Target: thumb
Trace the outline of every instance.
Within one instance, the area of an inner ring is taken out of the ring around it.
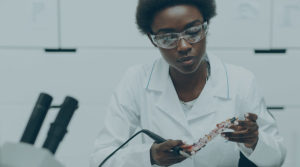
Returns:
[[[161,144],[160,149],[165,151],[169,151],[170,149],[175,147],[178,146],[183,145],[183,142],[180,140],[167,140],[167,141]]]

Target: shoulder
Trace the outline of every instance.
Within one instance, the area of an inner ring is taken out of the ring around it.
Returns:
[[[220,58],[216,56],[212,55],[211,54],[209,58],[213,61],[212,62],[215,67],[214,67],[217,74],[218,75],[223,77],[219,77],[220,79],[224,79],[226,78],[230,87],[244,87],[244,88],[248,86],[255,80],[255,77],[253,73],[249,70],[241,66],[228,63]],[[222,76],[226,76],[225,78]]]
[[[147,84],[151,76],[152,72],[154,68],[160,60],[160,58],[158,59],[156,59],[148,63],[144,64],[139,64],[129,67],[125,72],[122,78],[120,84],[119,82],[119,87],[124,87],[124,86],[128,88],[129,87],[139,88],[146,87]]]
[[[251,100],[249,98],[253,96],[253,98],[259,97],[261,96],[257,83],[255,75],[249,70],[243,67],[237,65],[229,64],[225,64],[228,74],[228,79],[231,90],[231,93],[234,94],[240,98],[245,98],[249,100]]]
[[[224,70],[219,70],[226,72],[222,75],[226,75],[227,80],[229,88],[231,95],[245,96],[245,95],[250,93],[252,91],[257,91],[253,89],[257,89],[256,83],[256,79],[254,73],[249,70],[241,66],[228,63],[224,61],[217,57],[213,57],[214,61],[219,62],[218,64],[222,67],[219,68]]]
[[[248,83],[253,82],[254,79],[255,81],[255,75],[249,70],[243,67],[236,65],[225,63],[226,71],[227,69],[228,76],[232,83],[237,83],[241,84],[245,83],[244,84]]]

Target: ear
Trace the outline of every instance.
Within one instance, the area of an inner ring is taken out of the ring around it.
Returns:
[[[158,46],[153,42],[153,41],[150,35],[150,33],[147,33],[147,35],[152,44],[156,47]]]

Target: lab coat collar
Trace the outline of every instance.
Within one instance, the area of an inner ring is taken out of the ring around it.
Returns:
[[[211,84],[213,92],[211,92],[215,97],[219,97],[225,99],[230,99],[229,86],[229,81],[227,69],[224,63],[220,59],[216,57],[211,54],[208,54],[207,53],[211,68],[211,74],[209,80],[212,80],[209,83]],[[162,58],[156,60],[153,64],[152,69],[145,89],[162,92],[166,91],[167,85],[169,82],[169,66],[167,62]]]
[[[211,67],[211,82],[213,90],[213,94],[215,97],[219,97],[225,99],[230,99],[230,92],[229,79],[227,67],[224,62],[217,57],[213,55],[210,54],[209,59]]]

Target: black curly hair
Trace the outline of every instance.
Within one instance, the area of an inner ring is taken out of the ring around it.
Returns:
[[[168,7],[178,5],[184,4],[191,5],[197,7],[203,16],[205,21],[209,22],[211,18],[215,16],[216,14],[216,9],[215,0],[139,0],[136,13],[136,23],[141,33],[144,34],[150,33],[152,32],[151,27],[153,20],[154,17],[156,13]]]

